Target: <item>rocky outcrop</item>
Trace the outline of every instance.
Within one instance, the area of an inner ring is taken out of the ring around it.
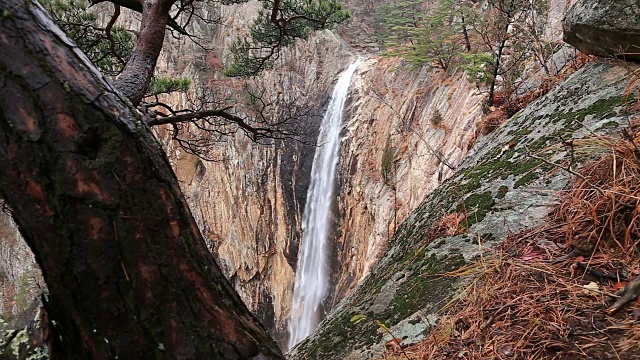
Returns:
[[[321,322],[314,334],[291,351],[290,359],[363,359],[381,357],[384,342],[391,338],[376,322],[384,324],[395,337],[407,337],[405,342],[414,342],[424,338],[437,321],[440,308],[461,291],[464,278],[433,276],[448,272],[474,260],[482,251],[505,239],[508,235],[540,224],[548,213],[556,192],[565,187],[569,179],[568,173],[529,156],[557,143],[559,138],[576,138],[612,132],[618,126],[627,122],[625,106],[629,99],[623,94],[627,85],[625,68],[601,64],[589,64],[548,94],[517,114],[493,134],[479,142],[474,148],[475,153],[464,160],[455,175],[428,195],[421,204],[398,229],[381,260],[357,288],[338,305],[328,318]],[[550,162],[561,163],[570,157],[566,151],[559,149],[544,153]],[[459,227],[449,234],[446,225],[460,220]],[[583,154],[577,161],[586,161],[588,156]]]
[[[353,290],[372,270],[385,251],[398,226],[422,203],[424,197],[452,175],[466,154],[480,115],[480,97],[461,72],[446,77],[425,68],[417,71],[405,68],[400,60],[371,56],[364,64],[355,79],[349,104],[339,166],[339,189],[334,221],[335,233],[333,290],[325,305],[330,308]],[[187,153],[172,140],[168,129],[161,129],[158,134],[172,163],[198,223],[225,273],[247,304],[259,317],[281,344],[285,342],[301,228],[301,223],[314,147],[295,142],[276,142],[269,146],[257,145],[242,135],[234,136],[210,150],[210,157],[220,161],[208,162]],[[303,99],[314,115],[300,119],[299,128],[306,132],[313,144],[322,112],[337,76],[355,56],[353,49],[370,56],[378,51],[372,20],[374,9],[381,2],[369,0],[349,0],[345,2],[353,12],[353,21],[341,27],[339,32],[323,32],[285,52],[260,82],[272,95],[281,93],[293,98]],[[192,43],[168,38],[158,66],[158,73],[167,76],[192,78],[194,91],[209,87],[232,90],[241,88],[241,81],[224,79],[220,73],[229,60],[228,47],[237,36],[245,33],[260,6],[256,0],[230,7],[217,5],[205,9],[210,17],[225,19],[225,24],[193,27],[210,53]],[[566,0],[551,0],[550,16],[557,20],[565,8]],[[187,105],[187,95],[177,95],[166,100],[178,107]],[[119,19],[135,27],[135,16],[123,16]],[[191,127],[188,132],[195,139],[203,134]],[[23,271],[13,277],[19,279]]]
[[[565,41],[571,44],[584,53],[601,56],[610,56],[623,57],[629,60],[640,61],[640,3],[635,0],[620,0],[616,1],[604,0],[583,0],[575,3],[567,13],[563,23]]]

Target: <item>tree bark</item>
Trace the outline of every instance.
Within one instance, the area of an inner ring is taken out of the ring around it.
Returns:
[[[466,24],[464,15],[462,15],[461,18],[462,26],[462,30],[465,42],[465,48],[467,52],[471,52],[472,49],[471,46],[470,38],[468,32],[467,26]]]
[[[497,80],[497,76],[499,75],[499,70],[502,64],[502,58],[504,49],[506,45],[506,40],[502,40],[498,45],[498,50],[495,56],[495,63],[492,71],[489,89],[489,93],[487,101],[487,106],[493,106],[495,102],[494,99]]]
[[[141,26],[136,43],[130,58],[115,82],[115,86],[119,90],[131,101],[134,106],[137,106],[143,98],[150,84],[158,58],[163,46],[165,31],[169,17],[169,12],[175,0],[142,0],[142,11]]]
[[[222,273],[206,246],[181,192],[169,162],[141,117],[54,24],[41,6],[31,0],[4,0],[0,5],[0,150],[0,195],[10,206],[19,229],[34,253],[50,292],[45,304],[57,345],[50,351],[53,359],[279,359],[283,356],[277,346],[242,302]]]

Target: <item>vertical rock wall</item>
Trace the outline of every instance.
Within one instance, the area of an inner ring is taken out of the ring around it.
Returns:
[[[481,115],[481,98],[462,73],[446,77],[431,70],[413,71],[406,68],[398,59],[374,58],[366,62],[357,76],[342,147],[340,167],[340,187],[338,221],[340,231],[337,241],[337,255],[336,288],[333,301],[337,302],[364,278],[379,258],[399,224],[420,204],[424,197],[452,174],[463,158],[474,135],[475,124]]]
[[[315,146],[291,140],[277,141],[269,145],[260,145],[252,142],[244,134],[238,134],[210,149],[209,157],[220,161],[205,161],[187,153],[172,140],[169,129],[160,129],[158,135],[168,154],[195,216],[223,270],[250,309],[252,309],[281,345],[285,347],[287,323],[292,300],[294,274],[301,231],[301,222]],[[325,106],[337,77],[352,59],[351,51],[341,38],[333,32],[326,31],[317,34],[311,39],[286,50],[281,59],[277,60],[273,69],[264,73],[256,82],[268,92],[268,97],[294,99],[305,104],[310,114],[292,124],[298,131],[305,134],[303,141],[314,144]],[[160,64],[161,72],[192,78],[194,91],[211,85],[217,88],[238,89],[241,80],[223,78],[220,71],[229,59],[228,49],[234,39],[245,31],[258,7],[254,1],[240,6],[222,7],[219,13],[226,22],[210,34],[214,52],[208,55],[189,52],[179,46],[166,47]],[[171,103],[186,103],[184,96],[175,96],[167,101]],[[190,137],[195,138],[203,135],[200,130],[190,127]],[[194,56],[184,66],[184,53]]]
[[[351,291],[375,265],[397,227],[438,184],[450,176],[466,154],[480,115],[480,98],[461,72],[448,77],[426,69],[411,71],[398,59],[375,57],[378,50],[372,22],[374,7],[381,3],[370,0],[347,0],[346,5],[353,11],[354,21],[341,27],[339,32],[322,32],[288,50],[260,82],[274,96],[281,94],[306,101],[312,113],[297,124],[310,143],[314,143],[322,113],[337,77],[357,53],[368,58],[355,78],[348,106],[339,167],[339,186],[334,220],[335,234],[333,291],[326,304],[329,308]],[[278,142],[270,146],[256,145],[240,134],[211,149],[210,156],[222,161],[207,162],[187,153],[173,142],[167,129],[159,129],[157,133],[170,158],[194,214],[221,266],[244,300],[282,345],[286,343],[286,326],[290,307],[300,234],[301,220],[315,147],[292,141]],[[240,81],[222,78],[221,72],[230,59],[228,49],[236,37],[245,33],[260,6],[256,0],[234,6],[214,6],[206,10],[209,17],[225,19],[222,24],[209,26],[197,22],[191,30],[199,35],[210,53],[185,39],[177,40],[168,36],[158,67],[158,73],[167,76],[192,78],[193,92],[208,86],[232,92],[240,87]],[[33,261],[10,222],[0,214],[0,255],[19,260],[19,264],[0,265],[0,279],[16,293],[21,276],[33,269]],[[560,20],[569,0],[550,0],[550,37],[557,38]],[[164,100],[179,107],[188,105],[187,95],[175,95]],[[139,15],[128,14],[119,20],[135,28]],[[0,295],[0,313],[10,311],[12,301]],[[189,131],[194,138],[203,135],[192,127]]]

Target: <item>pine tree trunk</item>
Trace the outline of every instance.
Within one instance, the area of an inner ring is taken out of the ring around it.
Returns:
[[[118,78],[114,83],[117,89],[131,101],[136,106],[140,103],[148,89],[150,83],[153,76],[157,61],[163,46],[165,31],[169,16],[169,12],[174,0],[141,0],[142,12],[141,27],[138,33],[136,44],[130,57]]]
[[[58,345],[51,350],[53,359],[278,359],[283,357],[275,343],[251,314],[225,278],[205,244],[181,192],[174,174],[162,150],[137,111],[130,109],[124,100],[52,22],[40,5],[30,0],[3,0],[0,4],[0,180],[0,195],[9,205],[22,234],[34,252],[50,292],[46,305]]]

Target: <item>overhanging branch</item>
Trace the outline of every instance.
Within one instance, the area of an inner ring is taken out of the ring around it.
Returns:
[[[95,5],[107,1],[112,3],[117,6],[121,6],[137,12],[142,14],[143,9],[143,5],[141,0],[91,0],[92,5]],[[189,35],[174,19],[168,15],[168,20],[167,25],[171,28],[184,35]]]
[[[156,126],[170,124],[175,124],[193,121],[194,120],[210,117],[220,117],[228,120],[234,123],[251,135],[252,140],[256,140],[261,129],[252,127],[242,118],[236,115],[234,115],[228,112],[231,108],[230,106],[222,109],[207,110],[194,112],[173,116],[162,117],[150,119],[147,123],[150,126]]]

